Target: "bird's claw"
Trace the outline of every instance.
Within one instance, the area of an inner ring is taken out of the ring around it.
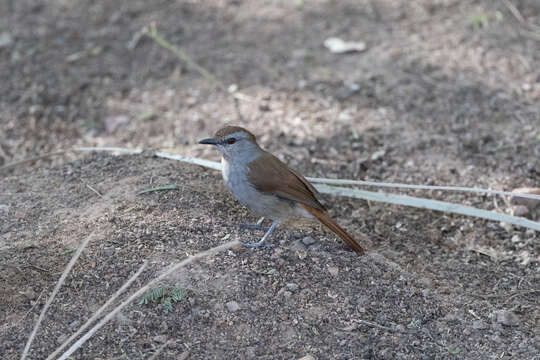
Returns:
[[[245,247],[252,248],[257,248],[264,247],[271,248],[275,246],[274,244],[268,244],[260,242],[255,242],[257,243],[243,243],[241,244]]]
[[[260,224],[238,224],[238,225],[241,229],[250,230],[255,230],[268,231],[269,227],[265,227]]]

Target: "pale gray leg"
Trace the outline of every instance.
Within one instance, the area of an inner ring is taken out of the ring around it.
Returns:
[[[268,230],[259,242],[253,243],[243,243],[244,246],[248,247],[257,248],[263,246],[267,246],[271,247],[275,245],[269,244],[265,244],[266,241],[277,226],[279,222],[278,220],[274,220]]]
[[[263,230],[267,231],[268,228],[262,226],[262,224],[265,218],[263,217],[262,217],[255,223],[257,224],[239,224],[239,227],[243,229],[254,230]]]

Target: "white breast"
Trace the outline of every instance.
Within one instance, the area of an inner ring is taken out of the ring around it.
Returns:
[[[305,216],[303,213],[299,214],[295,204],[289,201],[281,199],[276,196],[262,193],[251,185],[248,180],[248,169],[247,164],[240,164],[228,161],[222,158],[222,174],[224,182],[226,186],[237,200],[259,216],[263,216],[272,219],[284,219],[293,216]]]

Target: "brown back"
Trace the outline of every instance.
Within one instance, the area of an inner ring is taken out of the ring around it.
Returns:
[[[327,209],[318,201],[315,195],[318,194],[317,190],[300,174],[291,169],[277,158],[268,152],[264,152],[263,156],[248,164],[249,171],[248,176],[250,182],[261,192],[266,193],[273,194],[281,198],[298,202],[322,211]]]

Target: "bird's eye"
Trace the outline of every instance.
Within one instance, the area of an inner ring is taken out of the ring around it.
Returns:
[[[226,143],[230,145],[235,143],[236,141],[236,139],[234,138],[230,138],[226,140]]]

